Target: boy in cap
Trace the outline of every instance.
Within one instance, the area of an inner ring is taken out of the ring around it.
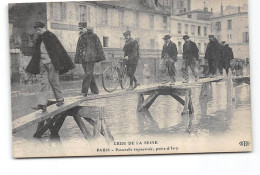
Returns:
[[[78,40],[76,51],[75,59],[74,63],[77,64],[82,64],[82,66],[84,70],[84,79],[83,79],[81,92],[86,96],[87,96],[89,87],[94,94],[99,94],[99,90],[94,77],[94,69],[95,63],[105,60],[105,54],[99,38],[91,29],[87,29],[87,22],[79,22],[78,27],[80,32],[80,36]]]
[[[123,48],[124,53],[124,57],[127,68],[127,74],[130,78],[130,85],[128,89],[126,90],[132,90],[136,88],[136,87],[140,85],[137,81],[137,80],[134,74],[135,74],[138,61],[140,56],[139,53],[139,46],[138,42],[131,37],[131,32],[129,31],[127,31],[123,33],[123,35],[125,38],[125,44]]]
[[[174,85],[176,81],[175,78],[176,71],[175,66],[175,62],[177,62],[177,53],[178,55],[176,44],[174,43],[170,40],[171,36],[169,35],[165,35],[163,39],[164,40],[164,44],[161,55],[161,59],[163,59],[164,64],[165,62],[166,70],[167,70],[170,77],[171,85]],[[168,81],[165,72],[161,72],[164,74],[164,78],[162,84],[164,84],[168,83]]]
[[[41,87],[40,92],[38,99],[37,106],[33,109],[41,109],[46,112],[48,98],[49,84],[50,84],[54,93],[55,97],[57,101],[57,106],[64,104],[64,99],[61,90],[59,80],[59,74],[65,73],[74,68],[74,64],[66,51],[56,36],[51,32],[45,29],[45,24],[41,22],[35,22],[34,27],[35,31],[38,35],[36,42],[34,54],[27,67],[25,71],[32,74],[40,74],[39,78]]]
[[[183,80],[184,78],[183,83],[188,83],[189,81],[188,67],[190,67],[195,78],[195,81],[199,80],[198,79],[198,74],[197,65],[196,63],[199,59],[199,50],[195,42],[192,41],[188,38],[191,38],[187,35],[184,35],[183,38],[185,42],[183,45],[183,59],[182,66]]]

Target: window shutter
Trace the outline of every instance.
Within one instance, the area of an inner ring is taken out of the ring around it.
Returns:
[[[53,4],[54,3],[50,2],[50,18],[53,19]]]
[[[80,13],[80,8],[79,4],[75,4],[75,19],[78,23],[80,19],[80,14],[79,11]]]
[[[89,23],[91,22],[90,11],[90,7],[88,5],[87,10],[87,19]]]
[[[62,20],[66,20],[67,18],[67,12],[66,3],[62,3],[62,14],[63,12],[62,16]]]

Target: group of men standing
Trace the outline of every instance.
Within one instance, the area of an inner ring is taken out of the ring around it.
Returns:
[[[225,69],[227,76],[229,72],[230,64],[231,60],[234,59],[233,52],[229,45],[224,42],[226,41],[219,42],[213,35],[209,35],[209,42],[206,49],[205,55],[205,59],[209,65],[206,65],[206,71],[203,72],[208,76],[212,78],[217,76],[217,69],[221,75],[223,75],[223,69]],[[183,55],[181,71],[182,71],[183,83],[189,83],[189,76],[188,69],[190,68],[197,82],[199,78],[199,50],[195,42],[191,41],[189,35],[184,35],[182,39],[186,42],[183,45]],[[166,70],[170,78],[170,84],[173,85],[175,84],[176,80],[175,76],[176,74],[175,62],[177,62],[177,57],[178,53],[177,48],[175,43],[170,40],[171,36],[166,34],[163,39],[165,43],[164,44],[161,55],[161,59],[160,68],[164,75],[163,79],[162,84],[168,83],[166,75]],[[161,68],[161,67],[165,67],[166,69]]]
[[[40,92],[38,98],[37,106],[33,108],[46,111],[47,106],[49,85],[51,86],[57,101],[57,106],[64,104],[64,99],[61,90],[59,79],[59,75],[67,72],[75,67],[70,57],[56,36],[45,28],[45,24],[41,22],[36,22],[33,27],[38,35],[35,46],[35,51],[33,56],[26,69],[27,72],[33,74],[39,74],[40,84]],[[79,40],[78,38],[74,64],[81,64],[84,70],[84,76],[82,84],[81,93],[87,97],[89,88],[93,94],[99,94],[99,90],[94,75],[94,68],[96,63],[105,60],[105,54],[99,38],[93,31],[87,27],[87,22],[81,22],[78,24],[79,34]],[[217,68],[222,75],[225,68],[227,75],[230,65],[230,61],[234,58],[232,50],[224,41],[221,45],[213,35],[209,35],[209,39],[210,41],[207,47],[205,55],[205,59],[208,60],[208,73],[212,78],[217,74]],[[127,68],[127,74],[130,80],[130,87],[126,90],[132,90],[140,85],[137,81],[135,74],[138,61],[140,57],[139,46],[138,42],[131,37],[131,31],[127,31],[122,34],[125,38],[125,46],[123,47],[124,55],[124,63]],[[178,54],[176,44],[171,41],[171,35],[165,35],[163,39],[164,43],[161,55],[161,61],[160,65],[164,65],[164,69],[161,69],[164,75],[165,75],[162,83],[168,83],[166,72],[169,74],[171,85],[174,85],[176,81],[176,71],[175,64],[178,60],[177,56]],[[199,78],[198,68],[199,50],[195,42],[191,41],[189,36],[185,35],[183,38],[185,42],[183,45],[183,56],[182,67],[183,83],[189,82],[188,68],[190,68],[194,76],[196,82]]]
[[[67,72],[75,67],[70,57],[56,36],[51,32],[45,28],[45,24],[41,22],[36,22],[33,27],[38,37],[36,41],[34,54],[27,67],[26,72],[37,75],[39,73],[40,87],[40,92],[38,98],[37,105],[33,108],[37,110],[40,109],[46,112],[47,108],[49,85],[51,86],[57,102],[56,105],[61,106],[64,102],[64,98],[61,91],[59,75]],[[87,27],[87,22],[79,22],[78,27],[80,35],[78,40],[77,45],[74,63],[82,65],[84,72],[84,76],[82,84],[81,93],[85,96],[87,96],[90,87],[91,92],[95,94],[99,94],[99,90],[94,75],[94,68],[96,63],[105,60],[105,54],[99,38],[93,31]],[[131,32],[129,31],[123,33],[126,41],[123,49],[124,53],[124,63],[127,67],[127,74],[130,79],[130,87],[126,90],[132,90],[140,85],[137,81],[135,74],[136,69],[139,58],[139,46],[137,41],[131,38]]]

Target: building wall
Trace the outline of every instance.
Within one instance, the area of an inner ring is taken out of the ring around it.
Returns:
[[[234,53],[235,58],[243,58],[241,59],[249,58],[249,43],[245,40],[244,36],[246,32],[248,35],[248,14],[246,13],[238,13],[236,14],[223,16],[218,18],[215,18],[211,20],[212,33],[216,35],[220,42],[222,41],[226,41],[232,48]],[[217,22],[221,22],[221,29],[222,30],[218,31],[216,25]],[[231,20],[231,28],[228,28],[228,20]]]
[[[172,42],[173,40],[176,44],[177,45],[179,54],[182,54],[182,49],[184,42],[183,38],[182,40],[183,35],[189,35],[191,40],[195,42],[199,48],[199,46],[199,42],[201,46],[199,49],[200,49],[200,54],[202,59],[204,56],[205,51],[207,43],[208,43],[208,36],[210,33],[210,23],[209,21],[197,20],[186,18],[184,18],[176,16],[172,16],[171,19],[171,28]],[[191,32],[191,27],[194,26],[195,30],[195,34],[193,36]],[[178,27],[179,23],[181,26],[181,33],[178,33],[179,29]],[[186,23],[188,26],[188,33],[186,33],[185,27]],[[201,27],[200,31],[200,35],[198,35],[198,29],[199,25]],[[206,33],[204,33],[204,27],[208,28]],[[182,44],[177,44],[180,43]]]

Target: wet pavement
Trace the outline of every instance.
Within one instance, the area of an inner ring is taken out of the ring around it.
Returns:
[[[150,113],[140,113],[136,112],[138,98],[137,94],[121,96],[96,100],[92,102],[105,106],[105,119],[108,127],[115,140],[119,140],[123,138],[159,138],[163,140],[173,139],[182,137],[184,139],[192,137],[200,138],[217,137],[224,135],[232,138],[242,134],[251,136],[251,113],[250,86],[245,84],[232,88],[227,80],[216,83],[212,83],[205,86],[195,86],[192,90],[192,101],[194,109],[194,114],[191,118],[180,116],[183,110],[183,106],[170,96],[159,96],[149,109]],[[51,148],[59,147],[56,151],[57,155],[77,155],[77,152],[64,153],[62,150],[66,152],[66,144],[72,143],[77,146],[81,145],[80,149],[89,146],[76,124],[71,117],[68,117],[60,131],[60,138],[59,142],[52,142],[48,136],[42,139],[35,139],[31,137],[35,131],[36,126],[30,127],[18,133],[14,134],[13,139],[16,152],[27,152],[25,155],[29,153],[25,146],[27,142],[33,143],[34,147],[37,142]],[[20,85],[12,87],[12,106],[13,120],[34,111],[29,107],[35,105],[37,94],[37,85]],[[64,96],[74,96],[80,93],[81,80],[74,82],[62,82]],[[47,156],[51,154],[39,150],[35,150],[38,156]],[[151,83],[151,81],[146,82]]]

